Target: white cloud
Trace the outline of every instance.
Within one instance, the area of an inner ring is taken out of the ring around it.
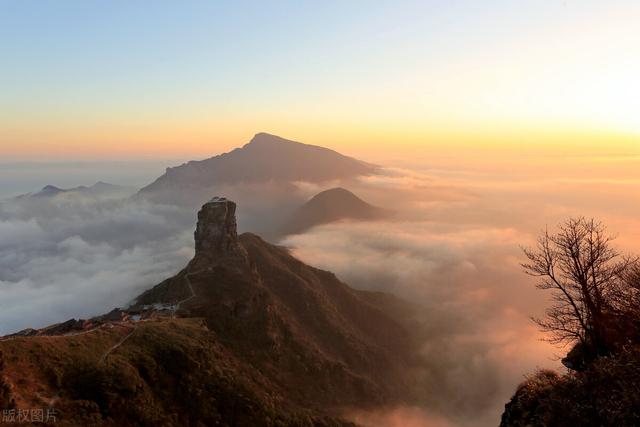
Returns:
[[[129,199],[115,200],[102,200],[78,196],[71,198],[65,197],[5,201],[0,207],[0,333],[9,333],[28,327],[39,327],[71,318],[88,317],[100,314],[116,306],[123,306],[139,293],[175,273],[193,254],[192,229],[195,216],[171,206],[155,205]]]

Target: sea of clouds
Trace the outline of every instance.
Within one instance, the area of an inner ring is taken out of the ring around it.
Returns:
[[[426,368],[417,374],[425,385],[422,405],[350,412],[349,416],[365,425],[388,427],[403,426],[472,426],[497,425],[503,406],[525,374],[539,367],[560,367],[556,357],[563,351],[540,341],[541,335],[528,318],[543,313],[549,296],[534,288],[534,282],[521,273],[521,245],[531,245],[540,230],[572,215],[596,216],[608,223],[612,231],[620,231],[620,247],[631,250],[639,246],[637,213],[640,202],[634,198],[640,183],[626,179],[599,179],[593,174],[546,174],[543,179],[535,169],[530,173],[471,169],[464,167],[437,168],[428,166],[385,170],[382,174],[342,183],[244,184],[211,189],[211,195],[224,195],[238,202],[239,230],[265,232],[271,240],[291,248],[293,254],[309,264],[332,271],[355,288],[390,292],[420,305],[425,332],[421,352]],[[0,203],[0,335],[31,327],[40,327],[71,318],[86,318],[129,303],[137,294],[179,271],[192,256],[197,205],[153,203],[129,193],[115,198],[65,192],[53,197],[10,198]],[[395,211],[391,219],[369,222],[340,222],[316,227],[303,234],[278,238],[275,231],[296,206],[319,191],[340,184],[371,203]]]
[[[552,228],[567,217],[582,215],[599,218],[609,225],[612,232],[619,231],[618,247],[624,252],[640,248],[637,213],[640,201],[632,196],[639,193],[640,182],[633,179],[611,179],[608,170],[599,170],[604,177],[598,178],[598,164],[585,176],[583,171],[568,171],[562,164],[540,164],[529,170],[472,170],[453,167],[446,169],[387,169],[383,175],[362,178],[349,188],[370,202],[397,211],[393,219],[370,222],[340,222],[317,227],[304,234],[286,237],[282,243],[303,261],[334,272],[343,280],[356,288],[390,292],[422,306],[422,320],[426,328],[421,349],[425,370],[416,374],[424,380],[424,397],[421,406],[403,406],[348,413],[352,419],[366,426],[398,427],[403,426],[497,426],[504,406],[524,376],[539,368],[562,369],[558,359],[568,350],[551,346],[530,320],[530,316],[542,316],[550,296],[534,287],[535,281],[521,272],[522,246],[533,245],[538,234],[546,227]]]
[[[85,318],[99,314],[111,308],[124,306],[141,291],[175,273],[192,255],[192,236],[188,231],[184,213],[178,207],[167,205],[154,205],[141,200],[96,198],[76,193],[42,197],[7,200],[0,204],[0,333],[5,334],[29,327],[41,327],[71,318]]]

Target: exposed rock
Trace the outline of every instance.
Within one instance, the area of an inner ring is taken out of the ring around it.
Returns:
[[[246,253],[239,243],[237,233],[237,226],[235,214],[237,204],[222,197],[215,197],[204,205],[198,213],[198,220],[196,229],[194,233],[196,256],[205,256],[213,259],[233,256],[246,257]]]
[[[198,225],[195,233],[196,256],[183,271],[142,294],[137,300],[138,305],[182,302],[178,311],[179,316],[204,318],[209,328],[239,360],[256,367],[283,390],[297,390],[289,398],[301,405],[325,405],[379,403],[412,393],[404,369],[414,351],[411,333],[395,315],[399,301],[390,295],[354,290],[331,273],[313,268],[292,257],[287,250],[270,244],[251,232],[237,236],[234,216],[236,204],[223,198],[215,198],[203,206],[198,215]],[[414,309],[404,302],[401,312],[410,313]]]

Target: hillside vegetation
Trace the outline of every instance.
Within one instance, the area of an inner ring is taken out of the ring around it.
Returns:
[[[539,279],[538,288],[553,291],[553,304],[547,311],[545,319],[534,319],[548,333],[552,342],[570,344],[570,350],[561,362],[570,370],[562,375],[549,371],[538,371],[521,384],[505,409],[501,423],[502,427],[547,426],[640,426],[640,262],[637,257],[620,255],[612,246],[612,240],[601,223],[583,218],[573,218],[564,223],[556,234],[544,233],[535,249],[524,249],[529,262],[523,265],[527,273]]]

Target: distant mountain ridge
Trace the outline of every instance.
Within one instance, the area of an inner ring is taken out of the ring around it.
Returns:
[[[266,133],[258,133],[246,144],[229,152],[203,160],[191,161],[176,167],[167,168],[166,172],[152,183],[140,190],[141,195],[151,197],[160,193],[181,190],[196,190],[226,184],[274,181],[279,182],[293,182],[297,181],[318,182],[352,178],[375,173],[379,167],[344,155],[330,149],[289,140]]]
[[[392,211],[374,206],[361,199],[353,193],[343,188],[338,187],[320,192],[299,208],[294,213],[288,220],[282,229],[282,234],[294,234],[303,232],[315,226],[330,223],[335,221],[347,219],[356,220],[372,220],[385,218],[390,216]]]
[[[93,195],[103,195],[111,193],[121,193],[132,189],[128,187],[106,183],[106,182],[99,181],[90,186],[81,185],[81,186],[70,188],[61,188],[51,184],[44,186],[41,190],[34,193],[28,193],[16,196],[14,199],[34,198],[51,197],[65,193],[73,193]]]

